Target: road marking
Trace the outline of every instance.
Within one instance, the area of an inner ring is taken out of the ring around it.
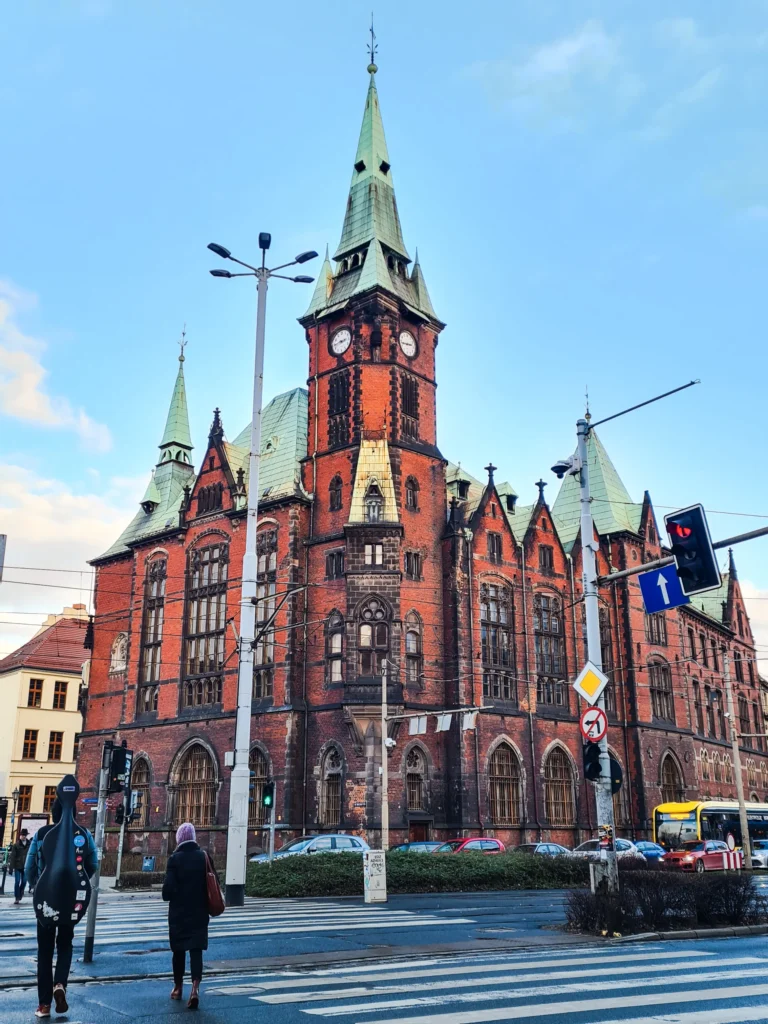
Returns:
[[[601,1010],[621,1009],[631,1006],[693,1002],[702,1002],[763,996],[768,996],[768,985],[763,984],[717,989],[704,992],[700,989],[684,991],[666,991],[662,993],[638,993],[625,996],[586,1000],[561,1001],[491,1009],[393,1018],[378,1021],[377,1024],[481,1024],[485,1022],[517,1019],[591,1012]]]
[[[745,1006],[738,1008],[731,1008],[724,1010],[711,1010],[666,1014],[662,1016],[614,1019],[598,1022],[594,1024],[738,1024],[743,1021],[768,1021],[768,1010],[764,1007]]]

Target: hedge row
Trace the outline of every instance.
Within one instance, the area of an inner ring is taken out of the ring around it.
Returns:
[[[589,878],[587,861],[575,858],[548,858],[517,854],[487,855],[480,854],[440,855],[396,853],[387,855],[387,885],[389,893],[455,892],[563,888],[587,885]],[[246,885],[247,895],[266,897],[360,896],[363,892],[363,874],[362,857],[354,854],[318,854],[309,856],[291,856],[275,860],[271,866],[265,863],[249,864]]]
[[[619,895],[583,891],[568,893],[566,916],[570,931],[604,934],[658,931],[727,925],[735,926],[760,923],[768,919],[768,899],[754,887],[752,878],[748,874],[725,872],[689,875],[669,872],[633,871],[622,874]]]

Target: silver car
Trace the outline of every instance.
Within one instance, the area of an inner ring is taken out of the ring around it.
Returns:
[[[752,864],[753,868],[768,868],[768,840],[754,839],[751,844],[752,858]]]
[[[324,834],[312,836],[306,836],[293,840],[274,853],[274,860],[289,856],[322,853],[355,853],[361,854],[370,848],[366,841],[357,836],[342,834]],[[268,854],[262,853],[249,857],[250,862],[265,862],[269,859]]]
[[[645,862],[646,859],[639,849],[629,840],[618,838],[615,843],[618,858],[623,860],[625,859],[629,860],[633,859]],[[600,857],[600,852],[601,848],[598,840],[590,840],[581,844],[573,850],[573,855],[591,860],[598,860]]]

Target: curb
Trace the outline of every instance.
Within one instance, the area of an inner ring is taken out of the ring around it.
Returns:
[[[704,939],[709,938],[729,938],[768,934],[768,925],[749,925],[741,926],[714,928],[695,930],[686,930],[642,933],[635,935],[629,935],[609,940],[614,943],[643,942],[665,940]]]

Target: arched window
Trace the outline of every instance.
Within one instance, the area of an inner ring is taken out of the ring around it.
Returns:
[[[752,759],[748,759],[746,765],[747,771],[748,788],[753,789],[757,787],[757,769],[755,761]]]
[[[278,546],[278,533],[276,529],[262,529],[257,536],[257,631],[262,634],[254,650],[253,699],[261,701],[272,697],[273,691],[275,651],[274,638],[274,624],[265,628],[276,612],[276,573]]]
[[[264,784],[268,777],[268,767],[267,760],[263,752],[255,746],[251,751],[249,757],[250,782],[249,791],[249,811],[248,824],[249,828],[255,828],[264,825],[266,821],[265,809],[262,804],[262,799]]]
[[[482,584],[480,590],[481,652],[483,675],[483,696],[517,703],[514,648],[514,611],[511,588],[496,584]]]
[[[423,683],[422,656],[422,631],[420,618],[416,612],[410,611],[406,617],[405,624],[406,629],[405,640],[406,666],[406,684],[410,687],[421,687]]]
[[[701,703],[701,698],[700,685],[698,681],[693,681],[692,686],[697,732],[701,735],[704,735],[704,730],[703,709]]]
[[[365,512],[365,522],[374,523],[380,522],[383,516],[383,496],[377,483],[374,481],[369,484],[364,500]]]
[[[334,746],[329,749],[324,755],[321,766],[320,824],[325,827],[331,827],[338,826],[341,822],[341,789],[343,761],[340,750]]]
[[[729,754],[724,754],[722,761],[722,779],[724,784],[733,784],[733,770],[731,758]]]
[[[736,681],[740,683],[744,682],[744,677],[742,657],[740,651],[734,651],[734,665]]]
[[[711,780],[709,753],[703,749],[700,752],[700,769],[702,781],[707,782]]]
[[[671,673],[668,663],[661,661],[654,661],[648,664],[649,681],[651,696],[652,715],[654,719],[668,721],[674,723],[675,720]]]
[[[745,696],[739,694],[738,701],[739,728],[742,735],[750,733],[750,724],[749,707],[748,702]],[[752,745],[749,740],[744,740],[746,745]]]
[[[110,674],[123,673],[127,667],[128,645],[128,638],[127,633],[121,632],[116,636],[111,649],[110,664],[109,670]]]
[[[329,488],[329,507],[331,511],[341,510],[342,506],[342,478],[337,474],[332,478]]]
[[[226,604],[229,549],[227,543],[217,543],[208,546],[192,549],[189,554],[187,583],[185,627],[183,705],[188,708],[222,703],[222,672],[225,655]]]
[[[344,619],[339,612],[333,611],[327,621],[326,646],[327,674],[328,682],[343,682],[344,633],[345,629]]]
[[[561,748],[555,748],[548,757],[545,765],[544,780],[545,812],[550,825],[555,826],[571,826],[575,824],[575,808],[573,775],[569,758]]]
[[[144,605],[142,623],[139,678],[140,682],[137,695],[138,714],[157,712],[158,703],[158,688],[157,683],[161,677],[161,658],[164,620],[164,605],[167,571],[167,563],[165,558],[154,558],[147,566],[144,588]]]
[[[506,825],[519,824],[521,820],[521,781],[519,760],[511,747],[505,743],[501,743],[494,749],[489,762],[489,791],[490,817],[494,825]]]
[[[216,796],[216,773],[212,757],[203,745],[196,742],[186,750],[176,770],[176,799],[174,821],[176,825],[189,821],[196,826],[205,827],[214,824]]]
[[[705,686],[704,690],[706,707],[707,709],[707,721],[709,733],[709,736],[713,738],[716,736],[715,717],[715,709],[711,689],[709,686]]]
[[[419,484],[415,477],[409,476],[406,481],[406,509],[413,511],[418,511],[418,506]]]
[[[351,264],[351,268],[354,269],[360,265],[360,259],[359,254],[355,253],[352,257]]]
[[[561,602],[559,596],[543,593],[539,593],[534,596],[534,636],[537,677],[537,700],[538,704],[559,706],[567,709],[569,688],[563,678],[567,673],[565,655],[565,644]]]
[[[129,825],[134,829],[143,829],[148,827],[150,811],[150,790],[151,776],[149,763],[145,757],[141,756],[134,761],[131,773],[131,790],[136,794],[134,806],[138,815]]]
[[[614,794],[612,798],[614,815],[614,821],[617,826],[626,826],[630,824],[630,818],[628,792],[628,783],[625,777],[624,783],[618,792]],[[610,756],[621,765],[621,761],[613,750],[609,750]]]
[[[673,757],[669,754],[662,760],[661,771],[661,794],[663,803],[682,802],[685,795],[684,782],[677,764]]]
[[[425,781],[426,767],[424,755],[418,748],[412,748],[408,753],[406,759],[406,777],[407,805],[409,811],[425,811]]]
[[[358,634],[359,674],[368,677],[381,675],[384,659],[388,657],[389,651],[389,627],[386,621],[386,610],[382,602],[375,598],[371,598],[362,606]]]

